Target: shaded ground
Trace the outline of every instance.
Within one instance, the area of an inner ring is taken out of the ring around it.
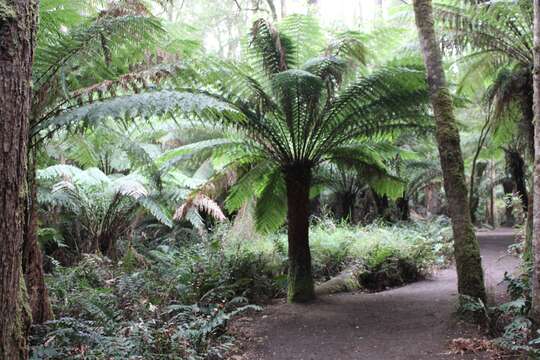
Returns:
[[[454,320],[453,314],[457,297],[455,269],[451,268],[437,273],[430,279],[399,288],[374,294],[342,294],[325,296],[308,305],[281,304],[269,306],[255,319],[245,319],[241,326],[252,340],[247,346],[246,355],[237,358],[252,360],[380,360],[409,359],[414,360],[451,359],[483,359],[482,355],[463,357],[449,354],[447,343],[453,338],[466,336],[474,333],[474,329],[468,329]],[[498,285],[505,271],[513,271],[518,262],[516,258],[505,256],[507,246],[513,241],[512,229],[501,229],[494,231],[479,233],[487,288],[497,298],[503,297],[504,285]]]

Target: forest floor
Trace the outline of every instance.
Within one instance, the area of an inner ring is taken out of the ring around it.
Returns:
[[[455,314],[457,296],[455,268],[451,267],[437,272],[428,279],[405,286],[378,293],[353,293],[322,296],[312,303],[303,305],[287,304],[282,301],[266,307],[262,313],[250,318],[240,318],[234,327],[241,330],[243,355],[236,355],[233,359],[252,360],[387,360],[407,359],[416,360],[451,359],[488,359],[486,354],[457,355],[449,350],[448,344],[453,338],[482,336],[478,329],[457,320]],[[518,258],[506,255],[507,248],[513,241],[513,229],[497,229],[499,230],[477,233],[480,241],[486,283],[492,302],[504,299],[506,287],[501,283],[505,271],[512,272],[518,264]]]

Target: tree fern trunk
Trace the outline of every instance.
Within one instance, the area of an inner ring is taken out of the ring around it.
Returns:
[[[540,126],[535,126],[534,139],[535,153],[534,168],[533,229],[533,247],[534,263],[533,270],[532,299],[531,316],[538,325],[540,322],[540,205]],[[534,99],[534,121],[537,125],[540,120],[540,0],[533,0],[534,12],[534,66],[533,77]]]
[[[37,7],[36,2],[29,0],[0,1],[0,97],[1,101],[0,114],[0,279],[0,359],[5,360],[26,359],[28,355],[27,338],[30,322],[30,317],[27,310],[26,288],[21,269],[23,239],[24,209],[27,150],[28,127],[31,104],[31,77],[36,25]]]
[[[514,182],[517,192],[521,199],[522,205],[524,212],[527,212],[528,206],[528,194],[526,182],[525,166],[525,162],[522,155],[517,151],[512,149],[505,151],[505,156],[506,166]]]
[[[454,248],[458,279],[458,290],[460,294],[466,295],[485,300],[486,298],[479,246],[471,221],[465,180],[463,160],[460,145],[460,138],[454,115],[451,95],[447,87],[443,69],[441,52],[435,35],[433,13],[431,0],[413,0],[417,28],[428,76],[431,100],[435,116],[436,126],[436,135],[444,181],[444,186],[448,202],[448,208],[452,223],[454,238]]]
[[[288,254],[289,262],[288,285],[288,298],[289,302],[305,302],[314,299],[314,288],[311,265],[311,258],[309,244],[309,194],[311,178],[311,168],[306,166],[297,166],[289,168],[285,172],[286,183],[287,189],[288,211]]]

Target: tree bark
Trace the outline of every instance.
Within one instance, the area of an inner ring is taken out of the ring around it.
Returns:
[[[448,201],[448,208],[452,224],[454,236],[454,249],[458,281],[458,292],[463,295],[479,298],[485,301],[486,297],[479,245],[471,221],[465,180],[464,167],[460,144],[460,138],[453,110],[452,98],[447,86],[443,68],[441,51],[435,34],[433,12],[431,0],[414,0],[413,3],[417,28],[426,67],[431,100],[434,112],[436,124],[436,137],[443,174],[445,191]]]
[[[311,179],[311,168],[308,166],[298,165],[285,170],[285,177],[287,190],[288,212],[288,258],[289,262],[288,277],[288,302],[304,302],[309,301],[315,298],[313,278],[312,279],[311,257],[309,245],[309,194]]]
[[[31,104],[31,78],[37,16],[37,3],[31,0],[11,0],[2,2],[0,9],[0,98],[2,102],[0,109],[0,186],[0,323],[0,359],[7,360],[24,359],[28,357],[27,337],[31,318],[28,309],[25,283],[22,274],[22,258],[25,188],[27,152],[28,127]]]
[[[522,206],[525,213],[527,212],[529,200],[528,199],[528,194],[527,187],[525,179],[526,178],[525,169],[525,162],[523,158],[519,152],[515,150],[511,149],[512,150],[505,150],[505,154],[506,166],[510,175],[514,182],[515,188],[521,199]]]
[[[533,271],[532,296],[532,303],[530,315],[536,324],[540,323],[540,126],[534,126],[534,145],[535,149],[534,166],[533,219],[533,258],[534,262]],[[534,99],[534,124],[540,123],[540,0],[533,0],[534,14],[534,64],[533,77]]]
[[[404,195],[404,196],[397,199],[396,202],[396,206],[398,210],[398,212],[399,220],[404,221],[409,221],[410,219],[409,197]]]
[[[37,232],[38,226],[37,222],[38,218],[37,213],[37,186],[35,176],[36,165],[35,162],[35,154],[29,154],[30,158],[28,162],[29,169],[28,170],[27,181],[29,193],[25,208],[25,223],[24,236],[23,255],[22,262],[28,294],[30,308],[32,313],[32,321],[36,324],[40,324],[53,318],[52,310],[49,299],[48,292],[44,279],[43,256],[39,246]]]

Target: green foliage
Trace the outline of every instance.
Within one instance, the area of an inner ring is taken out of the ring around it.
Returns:
[[[106,259],[96,256],[87,256],[74,268],[57,268],[55,275],[47,279],[55,312],[60,317],[34,329],[32,359],[63,359],[67,357],[75,359],[103,358],[120,359],[130,358],[161,359],[165,356],[171,359],[204,359],[214,356],[224,356],[231,344],[231,337],[224,333],[228,322],[233,316],[249,310],[258,310],[257,306],[247,305],[247,298],[235,296],[235,284],[233,279],[226,279],[231,273],[220,274],[221,269],[211,256],[218,253],[208,247],[206,255],[194,250],[181,253],[176,250],[164,249],[153,252],[145,264],[125,273],[122,266],[114,266]]]
[[[135,173],[126,176],[118,175],[108,176],[95,167],[85,170],[69,165],[55,165],[38,171],[37,178],[40,182],[38,198],[41,205],[46,208],[60,210],[62,216],[68,221],[67,227],[71,240],[84,239],[84,243],[74,243],[71,250],[81,252],[106,251],[108,255],[115,254],[115,245],[118,238],[124,237],[135,221],[135,217],[140,208],[145,209],[159,221],[172,228],[172,221],[169,216],[152,197],[145,178]]]
[[[427,275],[433,268],[446,266],[452,257],[452,245],[450,241],[451,233],[446,220],[442,219],[437,222],[422,222],[406,225],[383,226],[379,224],[374,224],[363,227],[355,227],[325,219],[321,222],[313,225],[310,230],[310,244],[312,257],[314,277],[318,280],[326,280],[353,264],[362,264],[366,266],[368,272],[373,270],[378,271],[381,265],[394,259],[399,259],[413,263],[419,276]],[[250,252],[266,254],[267,257],[275,259],[276,254],[286,254],[287,241],[285,235],[271,235],[247,243],[233,238],[229,241],[236,246],[246,249]]]
[[[235,142],[224,146],[217,156],[225,171],[240,173],[237,184],[230,191],[225,206],[233,212],[249,199],[256,198],[256,229],[268,233],[282,226],[287,209],[284,203],[285,191],[283,176],[287,169],[306,165],[312,173],[317,173],[317,167],[326,163],[343,164],[362,174],[375,190],[395,198],[403,194],[400,180],[392,175],[377,152],[377,141],[404,130],[428,128],[429,117],[427,103],[428,95],[424,72],[421,67],[393,65],[380,67],[355,77],[344,77],[346,70],[353,70],[365,61],[363,43],[357,33],[341,33],[336,40],[326,44],[318,33],[318,24],[313,18],[294,14],[276,28],[263,18],[255,22],[251,34],[250,50],[258,65],[236,64],[220,61],[211,61],[207,66],[180,76],[179,83],[199,88],[200,92],[226,103],[238,112],[236,117],[223,113],[210,118],[219,122],[235,133]],[[163,160],[168,160],[175,154],[184,156],[184,151],[198,145],[190,144],[172,151]],[[321,58],[306,58],[316,55],[319,41],[322,50],[327,47]],[[232,155],[224,162],[224,152],[232,148]],[[306,38],[318,38],[307,45]],[[257,72],[257,67],[263,68],[263,75]]]

